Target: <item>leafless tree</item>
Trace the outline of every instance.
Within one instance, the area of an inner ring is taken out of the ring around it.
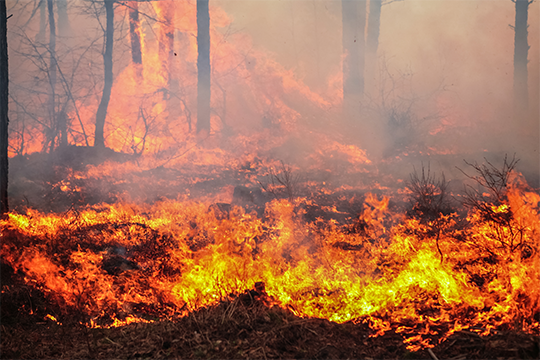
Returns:
[[[448,215],[452,211],[447,191],[448,184],[445,179],[444,172],[439,179],[431,173],[429,163],[427,169],[422,163],[422,168],[419,174],[416,169],[410,175],[410,180],[407,186],[411,192],[409,196],[409,200],[411,204],[411,208],[408,212],[409,216],[416,218],[430,230],[429,232],[435,236],[436,245],[442,261],[444,256],[439,245],[439,241],[445,220],[444,215]]]
[[[349,111],[352,106],[359,101],[364,91],[365,35],[366,13],[366,1],[342,0],[342,44],[344,57],[343,64],[343,107]]]
[[[528,108],[528,71],[527,67],[528,63],[528,51],[530,47],[528,44],[528,11],[529,5],[535,0],[512,0],[515,4],[515,25],[513,26],[514,32],[514,73],[513,77],[514,97],[514,103],[517,109],[524,110]]]
[[[49,46],[48,48],[50,61],[49,70],[49,78],[51,93],[50,91],[49,110],[49,114],[52,124],[57,124],[57,121],[55,92],[57,77],[56,50],[56,29],[55,16],[53,4],[53,0],[47,0],[48,15],[49,23]],[[61,140],[60,142],[63,146],[62,141],[63,140],[67,141],[66,128],[65,121],[64,124],[58,124],[58,129],[61,134]],[[54,148],[53,136],[49,136],[47,140],[48,144],[46,143],[44,147],[50,146],[51,153]]]
[[[404,1],[402,0],[369,0],[369,11],[367,23],[366,44],[366,58],[365,60],[366,88],[368,92],[373,84],[373,75],[376,74],[377,58],[377,54],[379,45],[380,25],[381,14],[383,6],[398,1]]]
[[[272,194],[277,199],[278,199],[285,195],[291,203],[298,194],[300,179],[299,175],[294,174],[291,166],[286,164],[282,160],[278,169],[270,168],[270,182],[266,184],[259,182],[260,185],[264,191]]]
[[[198,71],[197,109],[197,133],[203,132],[210,133],[210,106],[211,92],[210,85],[211,81],[210,50],[210,28],[209,5],[209,0],[197,0],[197,33],[198,55],[197,65]]]
[[[131,52],[132,56],[132,61],[138,68],[138,76],[142,78],[142,62],[141,39],[141,26],[139,16],[139,10],[138,1],[131,1],[128,3],[129,9],[130,31]]]
[[[59,33],[62,36],[68,36],[69,32],[71,28],[69,20],[68,11],[68,0],[57,0],[58,23],[58,27]]]
[[[9,211],[8,200],[8,122],[8,104],[9,100],[8,93],[8,83],[9,79],[8,64],[7,23],[7,14],[6,1],[0,2],[0,217],[2,217]]]
[[[105,147],[104,127],[113,84],[113,54],[114,32],[114,7],[115,0],[104,0],[104,4],[106,12],[106,27],[104,32],[105,38],[105,51],[103,52],[104,70],[104,82],[101,100],[96,115],[95,132],[94,147]]]
[[[17,94],[10,97],[17,106],[17,116],[24,115],[29,117],[44,130],[44,137],[43,150],[52,151],[59,144],[67,145],[67,136],[69,132],[73,133],[69,126],[68,108],[72,105],[81,129],[82,140],[88,145],[88,138],[78,108],[74,93],[74,86],[80,66],[87,53],[94,46],[93,42],[84,48],[68,48],[63,51],[64,55],[68,54],[72,57],[72,61],[68,66],[66,61],[59,58],[59,54],[56,50],[56,43],[53,50],[49,45],[36,42],[26,35],[23,28],[16,34],[22,46],[13,52],[22,60],[30,62],[36,69],[32,79],[26,84],[22,83],[16,84]],[[44,120],[39,114],[42,107],[50,108],[49,122]],[[41,102],[34,103],[42,95],[48,95],[48,105]],[[21,132],[21,141],[24,142],[25,132]],[[70,68],[66,74],[64,66]],[[78,52],[78,57],[73,56]],[[82,100],[79,95],[78,100]]]
[[[495,255],[501,253],[500,248],[508,254],[527,249],[527,239],[533,239],[530,227],[519,220],[520,216],[515,216],[521,209],[512,207],[509,203],[507,196],[510,176],[519,161],[514,155],[510,161],[505,154],[502,166],[498,167],[485,159],[485,164],[470,163],[464,162],[476,172],[473,176],[458,168],[470,179],[477,183],[478,187],[467,186],[462,202],[464,206],[473,210],[480,215],[480,221],[489,224],[487,236],[498,243],[500,249],[494,248],[483,249]]]

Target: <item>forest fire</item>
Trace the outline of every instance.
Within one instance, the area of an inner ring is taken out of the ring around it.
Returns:
[[[457,90],[449,91],[441,79],[447,74],[420,73],[420,83],[400,67],[409,60],[427,69],[427,61],[405,50],[403,64],[394,64],[383,55],[402,48],[381,26],[381,7],[388,18],[399,18],[406,9],[414,19],[416,5],[377,1],[314,1],[313,9],[316,37],[326,38],[316,25],[322,13],[342,40],[334,55],[335,39],[327,40],[328,55],[316,48],[316,74],[313,54],[273,54],[264,47],[274,43],[244,19],[236,4],[225,1],[89,1],[77,5],[60,0],[35,1],[33,10],[7,2],[16,15],[10,42],[18,44],[10,61],[20,65],[11,74],[9,153],[9,199],[0,222],[0,257],[2,268],[2,319],[11,325],[1,351],[9,357],[56,357],[57,353],[22,352],[16,329],[20,320],[84,331],[87,352],[63,353],[62,357],[89,357],[101,344],[89,341],[91,331],[114,348],[121,342],[105,331],[174,325],[191,330],[175,340],[160,338],[156,357],[279,357],[323,358],[332,355],[325,347],[315,354],[287,341],[307,342],[307,334],[354,338],[353,350],[333,357],[402,357],[413,352],[437,358],[431,349],[456,343],[452,336],[463,334],[480,339],[511,334],[536,340],[540,331],[540,198],[537,169],[537,112],[517,97],[534,98],[539,88],[518,86],[523,77],[509,90],[487,84],[484,98],[467,75],[478,70],[477,58],[448,73]],[[461,3],[463,13],[477,13],[478,18],[508,17],[504,7],[472,9]],[[394,339],[392,356],[377,345],[372,352],[357,353],[357,348],[383,338]],[[433,37],[451,60],[456,56],[444,30],[433,28]],[[508,60],[498,52],[491,60],[501,68],[497,84],[508,84]],[[294,30],[311,33],[311,21],[295,22],[292,10],[292,42],[299,48]],[[228,338],[209,338],[208,333],[227,325],[236,332]],[[538,344],[527,347],[509,351],[515,356],[536,356]],[[480,38],[499,47],[512,39],[506,34]],[[320,327],[293,334],[281,332],[299,324]],[[263,336],[281,334],[281,340],[261,340],[260,326],[272,326]],[[473,32],[481,28],[472,21],[455,20]],[[422,10],[438,15],[438,5],[429,4]],[[253,340],[259,346],[239,351],[238,347]],[[116,351],[95,357],[130,357]],[[471,39],[461,51],[468,55],[475,46]],[[521,128],[509,124],[508,117],[519,119]],[[513,109],[504,97],[514,91]],[[497,77],[488,69],[484,80]],[[295,66],[283,65],[295,57]],[[529,67],[533,78],[539,69]],[[330,341],[323,346],[340,348]],[[240,23],[252,30],[239,30]]]
[[[133,322],[187,315],[191,311],[240,296],[248,289],[271,305],[287,308],[299,316],[323,318],[337,322],[368,322],[376,334],[381,335],[391,328],[400,332],[411,350],[435,345],[430,338],[443,339],[461,329],[480,329],[483,335],[510,328],[533,333],[539,330],[538,252],[540,227],[538,207],[540,196],[529,188],[519,175],[512,173],[500,204],[480,203],[465,216],[432,214],[425,208],[416,215],[397,213],[389,208],[390,198],[366,192],[362,212],[347,225],[328,216],[351,199],[337,200],[333,209],[319,209],[322,215],[308,220],[315,204],[304,197],[273,199],[264,204],[263,217],[248,208],[256,205],[247,196],[235,198],[236,204],[184,199],[158,201],[152,205],[128,203],[104,204],[60,214],[46,214],[29,209],[25,215],[13,213],[2,224],[2,258],[32,286],[42,291],[57,313],[48,315],[60,319],[65,314],[79,313],[82,322],[89,326],[119,326]]]

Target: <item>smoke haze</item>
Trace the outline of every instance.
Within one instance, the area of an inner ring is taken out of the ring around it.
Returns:
[[[366,92],[352,113],[342,114],[342,69],[343,63],[341,2],[336,0],[274,1],[215,0],[210,2],[212,49],[212,131],[215,136],[205,144],[214,148],[213,155],[190,155],[192,159],[216,159],[226,151],[233,153],[232,157],[266,155],[276,161],[283,160],[307,169],[321,163],[317,156],[332,149],[367,164],[415,155],[404,165],[390,167],[403,179],[420,160],[428,163],[432,155],[452,155],[432,167],[460,177],[455,167],[463,159],[481,162],[484,156],[498,160],[506,153],[522,159],[518,168],[538,187],[539,175],[539,3],[534,1],[529,7],[529,112],[515,113],[513,105],[514,2],[508,0],[486,1],[431,1],[407,0],[384,3],[382,8],[377,63],[365,69]],[[114,83],[106,126],[106,145],[117,152],[154,154],[164,164],[200,145],[193,134],[196,118],[196,63],[197,55],[195,2],[177,2],[173,14],[174,42],[167,68],[157,55],[161,22],[156,21],[165,11],[158,2],[140,3],[144,73],[144,83],[137,80],[131,67],[127,7],[117,3],[115,14]],[[8,7],[15,15],[10,21],[11,103],[11,155],[23,155],[44,150],[43,134],[53,130],[41,116],[46,105],[47,81],[43,71],[38,71],[31,59],[34,44],[44,47],[39,52],[46,58],[47,33],[40,38],[40,11],[35,2],[8,1]],[[93,122],[102,86],[102,30],[95,16],[104,24],[104,15],[99,2],[68,1],[68,11],[72,32],[59,34],[58,45],[66,75],[71,71],[73,102],[65,94],[62,105],[71,121],[70,145],[92,144]],[[231,136],[242,136],[231,143]]]

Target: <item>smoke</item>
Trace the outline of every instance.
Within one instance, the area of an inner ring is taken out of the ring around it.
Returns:
[[[395,155],[409,145],[422,144],[424,154],[445,153],[468,155],[480,162],[486,153],[503,154],[515,154],[522,159],[518,168],[537,186],[539,177],[539,117],[538,113],[539,55],[538,2],[532,3],[529,10],[529,88],[530,112],[515,114],[513,103],[513,65],[514,33],[512,27],[515,14],[514,3],[510,1],[423,1],[409,0],[394,2],[384,5],[382,11],[377,74],[365,74],[366,79],[373,79],[366,91],[363,108],[352,114],[352,137],[376,159]],[[341,72],[341,5],[339,1],[258,1],[254,2],[222,1],[221,5],[231,13],[234,26],[250,34],[255,46],[271,51],[281,64],[294,70],[297,77],[324,94],[331,94],[335,90],[326,86]],[[452,164],[446,172],[455,172],[451,169],[457,164]]]
[[[533,186],[540,186],[538,105],[539,89],[539,3],[532,3],[529,10],[529,85],[530,111],[516,114],[513,105],[513,40],[514,3],[510,1],[394,1],[383,5],[376,68],[365,74],[367,86],[363,97],[346,113],[342,113],[342,29],[341,2],[336,0],[270,1],[215,0],[211,2],[212,46],[212,135],[207,139],[197,139],[189,131],[196,122],[196,28],[194,3],[178,3],[174,16],[174,57],[170,57],[174,89],[164,90],[158,52],[159,13],[149,4],[139,3],[142,12],[144,83],[134,77],[131,70],[127,21],[119,27],[114,63],[115,81],[106,127],[107,145],[117,151],[136,154],[136,166],[148,171],[165,166],[178,167],[197,176],[203,167],[221,166],[224,170],[244,166],[248,168],[261,161],[260,170],[282,160],[305,173],[318,168],[322,174],[317,179],[348,181],[347,175],[365,172],[374,164],[382,164],[377,176],[386,171],[400,180],[407,179],[413,165],[430,162],[433,172],[445,171],[448,179],[463,176],[456,168],[465,160],[482,162],[484,156],[495,162],[507,153],[521,159],[517,170],[523,172]],[[66,93],[58,86],[59,103],[66,104],[71,121],[70,143],[84,146],[82,124],[91,135],[102,80],[101,43],[96,39],[103,35],[94,15],[88,16],[88,8],[72,2],[68,8],[74,36],[58,39],[63,71],[74,75],[70,79],[78,110],[76,117]],[[28,96],[29,87],[48,92],[45,74],[32,68],[27,42],[10,46],[12,94],[17,103],[10,107],[12,156],[22,147],[21,133],[26,132],[23,154],[41,150],[42,124],[39,93]],[[12,1],[7,5],[13,9],[11,45],[20,40],[22,34],[36,40],[39,29],[39,15],[30,20],[31,7]],[[115,19],[127,18],[126,8],[117,3]],[[125,187],[132,197],[144,192],[140,187]],[[177,174],[163,174],[163,181],[176,182]],[[154,155],[151,161],[138,158],[139,153]],[[145,198],[159,198],[156,188]]]

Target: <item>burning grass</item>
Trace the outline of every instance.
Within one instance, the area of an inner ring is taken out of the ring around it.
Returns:
[[[384,336],[373,337],[373,332],[366,323],[353,323],[337,324],[324,319],[300,318],[288,310],[275,306],[269,306],[265,295],[251,289],[236,297],[209,307],[204,307],[174,321],[167,320],[148,323],[137,323],[120,327],[89,329],[76,324],[59,324],[49,318],[29,326],[2,326],[2,358],[187,358],[192,359],[283,358],[336,359],[352,358],[369,359],[439,358],[454,359],[519,358],[538,358],[538,337],[516,332],[496,332],[487,337],[480,336],[482,329],[475,328],[458,331],[432,349],[413,352],[408,350],[402,340],[402,334],[390,329]]]
[[[184,198],[137,205],[132,203],[101,204],[59,214],[46,214],[30,209],[24,214],[11,213],[2,224],[2,262],[10,276],[2,284],[2,322],[8,326],[2,351],[26,351],[14,343],[20,321],[30,314],[41,319],[53,319],[65,325],[42,327],[45,333],[73,325],[87,340],[86,352],[94,353],[105,342],[110,342],[102,357],[123,355],[121,341],[113,337],[117,330],[104,328],[139,323],[125,329],[161,329],[195,326],[200,316],[210,322],[196,330],[202,339],[199,347],[193,333],[166,340],[148,339],[149,347],[140,356],[223,357],[403,357],[409,351],[426,351],[468,337],[485,348],[475,354],[481,357],[489,341],[475,336],[488,335],[495,339],[508,332],[528,339],[539,331],[539,204],[540,196],[529,188],[520,176],[511,172],[494,206],[472,209],[464,216],[453,213],[423,216],[391,206],[389,197],[367,193],[363,195],[361,211],[350,219],[335,217],[353,200],[341,195],[332,206],[324,206],[312,198],[284,196],[256,203],[254,194],[247,189],[230,204]],[[224,318],[259,317],[248,311],[242,316],[234,312],[250,293],[263,305],[262,318],[282,317],[280,321],[304,326],[292,350],[287,350],[289,325],[262,331],[246,319],[247,342],[242,345],[241,329],[237,329],[235,341],[208,334],[228,331]],[[368,348],[364,354],[328,339],[325,350],[315,346],[321,353],[310,353],[314,339],[331,338],[348,328],[354,329],[355,343],[372,335],[391,340],[396,352],[383,353]],[[528,347],[507,356],[528,357],[538,351]],[[282,347],[266,340],[269,336],[281,337]],[[502,216],[507,221],[493,221]],[[193,351],[186,354],[185,345]]]

